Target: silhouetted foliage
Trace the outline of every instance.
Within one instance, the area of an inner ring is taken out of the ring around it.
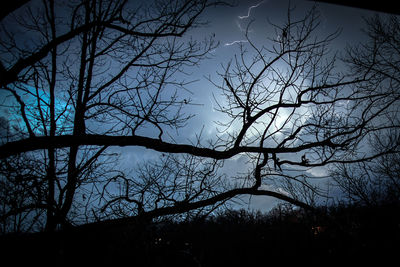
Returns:
[[[264,261],[276,263],[292,264],[299,263],[318,264],[322,262],[337,263],[345,262],[358,264],[372,260],[389,261],[396,258],[400,239],[400,205],[393,204],[369,208],[354,206],[334,206],[320,210],[317,216],[306,211],[284,205],[267,214],[242,210],[236,211],[232,210],[203,219],[179,222],[167,221],[144,224],[139,222],[135,224],[111,225],[101,228],[97,226],[58,232],[51,235],[47,233],[15,236],[11,235],[1,237],[2,252],[9,258],[16,264],[25,261],[42,265],[57,263],[61,266],[92,264],[125,264],[129,262],[134,265],[163,266],[170,264],[177,266],[223,266],[256,265]],[[51,261],[43,258],[43,248],[48,248],[51,252]],[[12,257],[22,253],[24,257]]]

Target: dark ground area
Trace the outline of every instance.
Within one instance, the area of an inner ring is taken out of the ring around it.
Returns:
[[[166,222],[154,224],[124,226],[116,228],[110,227],[106,229],[92,228],[81,230],[62,231],[51,235],[42,233],[38,234],[8,235],[0,237],[2,261],[13,263],[8,266],[98,266],[102,265],[113,266],[269,266],[273,263],[285,266],[290,264],[327,265],[338,264],[342,265],[378,262],[382,263],[391,261],[391,265],[397,266],[400,255],[400,205],[385,205],[377,207],[337,207],[324,211],[317,215],[298,210],[287,210],[277,209],[266,215],[241,211],[228,211],[215,217],[187,222]]]

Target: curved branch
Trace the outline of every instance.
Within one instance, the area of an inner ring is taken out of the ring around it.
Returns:
[[[83,225],[76,227],[82,229],[94,226],[114,226],[132,223],[136,222],[140,220],[148,220],[156,217],[183,213],[203,207],[215,204],[222,201],[226,201],[240,195],[246,195],[269,196],[288,202],[292,204],[308,210],[315,210],[312,206],[277,192],[266,190],[260,190],[252,188],[237,188],[216,195],[210,198],[190,203],[186,202],[180,203],[174,206],[165,207],[142,213],[140,216],[136,216],[118,219],[114,219],[101,221],[93,223]]]

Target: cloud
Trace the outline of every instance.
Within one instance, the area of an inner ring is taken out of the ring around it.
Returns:
[[[317,167],[311,168],[306,170],[306,172],[312,175],[313,177],[318,178],[327,178],[329,175],[327,167],[323,166],[325,167]]]
[[[261,4],[265,2],[265,0],[262,1],[255,5],[249,7],[248,10],[247,15],[243,16],[238,16],[239,19],[245,19],[249,18],[250,14],[251,14],[251,10],[254,8],[256,8],[261,5]]]

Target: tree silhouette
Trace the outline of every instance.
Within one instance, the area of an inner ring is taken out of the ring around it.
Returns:
[[[331,174],[334,179],[336,184],[341,190],[344,196],[350,203],[358,205],[364,205],[368,207],[389,204],[398,203],[400,195],[399,157],[399,153],[393,153],[393,149],[398,147],[398,141],[399,135],[397,130],[392,130],[384,135],[376,136],[371,145],[376,151],[387,151],[389,147],[392,152],[370,161],[364,162],[360,162],[356,164],[348,166],[341,164],[332,168]]]
[[[272,25],[271,37],[261,45],[253,41],[248,30],[245,35],[248,47],[241,46],[240,52],[224,67],[217,80],[211,81],[221,94],[215,97],[217,109],[227,120],[217,122],[222,133],[206,143],[201,136],[187,144],[174,142],[169,133],[170,128],[179,132],[193,115],[184,113],[184,106],[192,104],[189,98],[180,96],[181,92],[190,89],[190,84],[178,78],[188,66],[196,65],[217,45],[212,37],[201,42],[185,37],[189,30],[200,25],[199,17],[208,6],[222,3],[203,1],[161,1],[141,6],[125,1],[84,1],[60,6],[53,1],[43,1],[41,6],[27,5],[23,12],[3,19],[1,50],[2,65],[1,88],[13,101],[7,112],[15,114],[13,134],[5,139],[0,147],[0,157],[5,163],[19,157],[34,159],[41,172],[34,180],[41,184],[42,197],[25,207],[6,206],[2,219],[22,211],[40,209],[46,213],[46,229],[52,231],[60,224],[78,223],[75,214],[83,214],[84,222],[103,221],[127,221],[196,211],[207,213],[227,201],[240,195],[261,195],[270,196],[310,209],[302,198],[270,187],[286,181],[314,190],[307,170],[335,163],[355,163],[373,159],[392,151],[392,146],[383,151],[364,151],[368,138],[388,129],[397,127],[397,121],[382,120],[391,115],[400,95],[394,89],[395,76],[385,77],[376,58],[380,49],[366,55],[368,66],[353,64],[351,71],[343,71],[343,64],[328,47],[339,33],[335,32],[322,37],[318,34],[319,18],[317,10],[312,8],[302,19],[295,20],[289,7],[286,25]],[[132,173],[112,166],[111,146],[139,146],[163,153],[159,159],[139,167]],[[224,161],[239,155],[248,158],[249,169],[232,177],[222,174]],[[7,180],[9,173],[29,167],[20,159],[13,165],[6,165],[2,179],[11,186],[17,176]],[[17,33],[20,28],[30,29],[29,43],[21,42]],[[14,20],[19,26],[11,29],[4,26]],[[366,54],[369,47],[353,51]],[[350,58],[350,63],[357,63],[358,57]],[[295,170],[302,175],[291,175]]]
[[[399,135],[398,128],[399,122],[398,107],[396,105],[388,107],[381,121],[374,126],[379,127],[383,130],[372,134],[368,145],[374,152],[383,155],[366,162],[360,162],[353,166],[348,166],[341,164],[332,169],[332,174],[336,182],[350,202],[370,206],[384,204],[388,202],[397,202],[399,199],[399,168],[398,164],[399,154]],[[400,22],[397,17],[393,16],[384,18],[377,16],[366,19],[368,27],[366,30],[370,41],[361,46],[348,49],[348,53],[347,61],[350,65],[353,72],[363,74],[367,77],[369,82],[364,90],[368,92],[372,90],[380,92],[384,95],[387,93],[392,94],[391,98],[395,101],[399,98],[399,72],[400,55],[397,47],[399,43]]]
[[[216,45],[212,39],[200,42],[194,40],[185,42],[179,40],[189,28],[196,27],[199,15],[211,4],[206,1],[181,1],[176,3],[161,1],[145,8],[126,1],[79,1],[70,5],[59,4],[52,1],[44,1],[39,4],[30,2],[24,5],[24,9],[3,19],[2,36],[2,68],[1,80],[2,90],[8,93],[5,100],[12,104],[7,113],[15,112],[17,120],[9,120],[14,129],[11,137],[4,139],[2,152],[6,161],[22,150],[6,147],[24,140],[31,145],[42,139],[46,139],[44,150],[26,149],[28,157],[40,159],[37,168],[43,170],[40,179],[47,181],[45,199],[38,200],[41,204],[37,208],[46,207],[46,228],[51,231],[58,224],[66,222],[76,197],[84,193],[79,188],[85,188],[87,183],[92,184],[118,174],[109,170],[107,177],[97,172],[99,162],[110,160],[105,151],[108,145],[92,146],[82,146],[69,140],[64,146],[57,137],[80,138],[94,133],[100,136],[128,135],[134,136],[145,127],[154,127],[161,139],[164,127],[180,128],[190,118],[180,111],[185,102],[180,99],[175,88],[184,88],[186,83],[177,81],[172,77],[186,65],[194,65]],[[20,31],[29,29],[29,43],[21,42]],[[99,178],[94,179],[93,174]]]

